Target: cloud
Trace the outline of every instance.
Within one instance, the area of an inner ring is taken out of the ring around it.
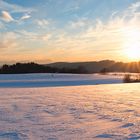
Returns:
[[[36,20],[37,25],[39,25],[41,27],[45,27],[49,25],[50,23],[48,20],[44,19],[40,20]]]
[[[6,22],[9,23],[7,22],[12,22],[12,21],[16,23],[16,22],[19,23],[30,18],[31,18],[31,14],[30,16],[31,13],[36,11],[35,9],[31,8],[22,7],[22,6],[15,4],[10,3],[3,0],[0,0],[0,8],[1,14],[0,19],[1,19]],[[14,13],[23,13],[24,15],[20,17],[18,18],[20,19],[14,19],[14,17],[12,17],[13,12]]]
[[[27,8],[14,4],[9,3],[3,0],[0,0],[0,9],[1,11],[5,11],[6,10],[11,12],[12,13],[18,13],[31,12],[36,11],[32,8]]]
[[[138,9],[140,8],[140,3],[135,3],[122,12],[113,12],[110,16],[106,22],[100,19],[87,19],[79,18],[76,20],[70,22],[62,29],[57,28],[51,31],[52,32],[45,33],[45,30],[40,30],[37,32],[29,32],[25,30],[16,31],[17,38],[12,38],[4,37],[7,38],[2,40],[0,46],[4,46],[1,48],[6,48],[6,46],[17,46],[18,42],[17,37],[22,39],[22,43],[26,46],[26,50],[30,52],[34,49],[37,53],[35,54],[40,54],[46,56],[52,60],[57,61],[61,60],[62,61],[80,61],[84,58],[85,60],[110,59],[116,59],[125,60],[123,55],[122,50],[126,42],[128,43],[134,40],[138,40],[140,43],[140,36],[135,37],[135,33],[138,32],[140,33],[140,25],[139,27],[140,19],[140,13]],[[41,27],[47,27],[50,23],[50,21],[43,19],[41,20],[35,20],[36,24]],[[28,14],[26,15],[22,20],[30,18]],[[34,54],[32,54],[32,58],[35,58]],[[71,32],[72,28],[74,29],[74,32]],[[15,36],[15,35],[10,34],[10,36]],[[134,34],[134,37],[130,36]],[[6,40],[8,38],[9,42]],[[26,45],[25,42],[23,42],[26,41]]]
[[[48,41],[51,37],[53,35],[49,34],[46,34],[44,35],[40,38],[44,41]]]
[[[0,29],[4,29],[5,27],[3,23],[1,21],[0,23]]]
[[[9,48],[10,50],[16,47],[18,47],[18,40],[17,42],[18,38],[17,34],[16,34],[13,32],[7,32],[0,35],[0,51],[2,49],[8,51]]]
[[[25,20],[31,18],[31,15],[27,14],[26,14],[19,19],[21,20]]]
[[[100,19],[92,20],[94,19],[83,19],[83,18],[72,21],[68,24],[66,28],[62,29],[58,29],[54,30],[49,33],[44,33],[45,31],[42,33],[32,32],[28,32],[24,30],[18,32],[22,39],[26,40],[32,44],[31,42],[34,42],[34,44],[38,44],[38,51],[40,51],[40,54],[45,55],[52,60],[57,61],[61,60],[62,61],[80,61],[84,58],[86,59],[84,60],[110,59],[116,59],[125,60],[124,57],[122,50],[126,42],[130,41],[131,42],[134,37],[128,35],[131,34],[136,30],[139,31],[140,27],[139,28],[140,18],[139,11],[135,10],[131,10],[133,9],[129,8],[120,13],[112,12],[108,21],[105,22]],[[48,24],[48,20],[38,20],[37,22],[39,26],[45,26],[45,28]],[[68,32],[72,27],[79,30],[78,32]],[[139,35],[136,39],[140,39]]]
[[[140,2],[136,2],[136,3],[131,4],[131,6],[127,9],[133,11],[134,12],[138,11],[136,10],[140,8]]]
[[[18,36],[24,40],[24,39],[27,40],[25,39],[32,40],[36,40],[38,35],[37,33],[33,32],[29,32],[25,30],[18,30],[17,29],[16,34],[18,34]]]
[[[64,61],[81,60],[82,58],[86,58],[86,60],[101,59],[107,59],[105,58],[115,59],[126,60],[123,50],[126,44],[130,43],[131,44],[136,41],[140,43],[140,25],[139,27],[140,19],[140,13],[138,9],[140,8],[140,3],[135,3],[122,12],[117,13],[115,12],[112,13],[108,21],[102,21],[101,19],[91,20],[93,19],[87,21],[82,19],[78,19],[77,21],[71,21],[69,25],[72,25],[69,28],[73,27],[75,29],[79,30],[79,32],[67,32],[69,31],[68,27],[66,27],[63,31],[64,32],[57,32],[56,38],[50,43],[49,44],[55,49],[50,50],[49,53],[49,57],[54,56],[58,59]],[[86,28],[82,27],[86,26]],[[68,54],[70,55],[65,55]]]
[[[67,14],[65,13],[70,13],[78,11],[80,8],[80,4],[81,6],[82,1],[77,0],[79,1],[72,0],[70,1],[65,3],[65,4],[62,9],[60,9],[61,12]]]
[[[47,41],[52,37],[51,33],[41,33],[29,32],[25,30],[18,30],[20,31],[16,31],[16,33],[22,40],[37,41],[38,42],[43,41]]]
[[[9,22],[14,21],[13,17],[11,16],[9,12],[5,11],[2,11],[1,13],[1,17],[5,22]]]
[[[12,17],[12,16],[9,12],[5,11],[2,11],[1,14],[0,19],[8,23],[11,22],[19,23],[32,17],[30,16],[32,15],[26,14],[22,16],[18,19],[14,19],[14,17]]]
[[[81,19],[79,20],[70,22],[70,26],[73,28],[75,28],[84,27],[86,24],[86,20],[85,19]]]

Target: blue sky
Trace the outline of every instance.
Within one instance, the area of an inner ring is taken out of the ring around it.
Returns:
[[[140,2],[137,0],[74,0],[67,1],[65,0],[37,0],[36,2],[33,0],[0,0],[0,58],[0,63],[12,63],[20,61],[22,62],[29,61],[34,61],[40,63],[46,63],[60,61],[90,61],[106,59],[112,59],[124,61],[128,61],[127,56],[123,52],[126,48],[129,40],[129,44],[138,44],[139,40],[132,39],[132,35],[128,36],[128,32],[131,34],[139,34],[140,10]]]

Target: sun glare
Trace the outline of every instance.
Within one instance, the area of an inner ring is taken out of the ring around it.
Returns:
[[[125,49],[125,53],[129,59],[134,60],[140,60],[140,44],[134,43],[136,44],[133,44],[129,46]]]
[[[139,41],[140,37],[139,39],[140,35],[140,31],[135,29],[131,29],[130,31],[126,33],[125,40],[124,51],[123,51],[125,55],[127,58],[128,59],[134,61],[139,61],[140,59],[140,39]]]

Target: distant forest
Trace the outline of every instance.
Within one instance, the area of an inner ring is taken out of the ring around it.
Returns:
[[[140,73],[140,62],[133,62],[129,63],[117,62],[109,60],[102,60],[104,61],[82,62],[76,62],[72,63],[60,62],[43,65],[34,63],[33,62],[29,63],[18,63],[11,65],[3,65],[0,69],[0,74],[16,74],[33,73],[69,73],[80,74],[97,73],[115,72],[127,72]]]

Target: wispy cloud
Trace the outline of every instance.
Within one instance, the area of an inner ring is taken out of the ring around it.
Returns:
[[[20,38],[25,39],[32,40],[36,40],[38,35],[37,33],[33,32],[29,32],[25,30],[18,30],[14,32],[16,33],[16,34],[20,36]]]
[[[5,28],[4,24],[0,21],[0,29],[4,29]]]
[[[26,20],[32,17],[30,16],[32,15],[26,14],[24,15],[19,19],[22,20]]]
[[[52,37],[51,33],[39,33],[31,32],[24,30],[19,30],[14,32],[22,39],[25,40],[29,39],[27,40],[31,41],[35,41],[39,42],[43,41],[47,41]]]
[[[23,22],[30,18],[30,24],[34,26],[30,28],[20,28],[16,29],[15,27],[13,32],[6,33],[1,36],[0,43],[1,48],[8,48],[12,50],[12,46],[16,48],[21,48],[24,44],[26,51],[32,54],[30,58],[32,59],[37,57],[32,53],[36,52],[35,54],[40,54],[40,58],[38,60],[46,59],[45,56],[52,60],[57,61],[61,60],[62,61],[79,61],[83,59],[87,60],[104,59],[108,58],[119,59],[123,60],[124,54],[121,52],[126,42],[130,42],[137,39],[140,43],[140,36],[132,37],[134,31],[140,33],[140,25],[139,27],[140,19],[140,2],[134,3],[122,11],[116,10],[112,11],[112,14],[108,15],[107,19],[100,18],[98,15],[97,17],[75,16],[74,18],[70,17],[70,18],[65,16],[62,20],[61,25],[57,24],[60,21],[56,18],[52,18],[52,20],[56,20],[56,22],[51,20],[51,18],[49,11],[47,17],[46,15],[41,17],[37,15],[35,18],[28,8],[24,8],[20,6],[6,3],[2,0],[2,2],[9,5],[6,11],[4,7],[2,14],[3,20],[8,23],[11,22]],[[74,2],[70,5],[66,5],[65,8],[60,10],[63,15],[66,11],[66,15],[71,15],[72,11],[75,11],[79,9],[79,5]],[[16,17],[12,16],[16,13],[14,12],[22,12]],[[1,26],[5,24],[3,21]],[[13,35],[13,38],[8,37]],[[9,9],[12,9],[11,12]],[[60,3],[60,5],[64,3]],[[62,28],[62,24],[64,25]]]
[[[5,11],[2,11],[1,14],[2,21],[3,19],[5,22],[9,22],[14,21],[13,17],[11,16],[9,12]]]
[[[1,20],[8,23],[11,22],[19,23],[23,22],[23,21],[28,19],[32,17],[30,16],[32,15],[26,14],[22,16],[18,18],[20,19],[14,19],[14,18],[10,13],[6,11],[2,11],[0,17]]]
[[[140,7],[140,2],[135,2],[137,3],[134,3],[127,9],[130,10],[133,12],[136,12]]]
[[[16,4],[12,4],[7,2],[3,0],[0,0],[0,10],[2,11],[6,10],[11,12],[12,13],[20,13],[29,12],[36,11],[32,8],[27,8],[20,6]]]
[[[85,26],[87,22],[86,19],[78,19],[80,20],[72,21],[70,23],[70,27],[74,28],[78,28],[83,27]]]
[[[80,8],[80,6],[82,2],[78,0],[79,1],[72,0],[68,3],[66,3],[64,8],[60,10],[64,11],[62,12],[65,13],[70,13],[78,11]]]
[[[44,28],[45,27],[47,27],[50,23],[50,21],[45,19],[39,19],[37,20],[36,21],[37,25]]]
[[[134,40],[133,34],[135,36],[136,31],[137,33],[138,31],[140,35],[140,29],[139,25],[140,19],[140,14],[139,10],[137,11],[140,7],[140,3],[135,3],[119,14],[119,15],[113,12],[109,19],[106,23],[100,19],[95,19],[97,20],[85,22],[87,21],[79,18],[78,21],[71,21],[70,27],[73,27],[80,30],[80,32],[75,34],[68,33],[68,32],[64,30],[64,34],[60,33],[57,34],[57,39],[52,41],[52,46],[55,46],[55,49],[51,50],[50,55],[50,57],[54,55],[61,59],[65,58],[65,60],[70,60],[70,58],[77,59],[86,58],[87,55],[89,60],[98,59],[96,58],[104,59],[107,57],[117,59],[124,59],[124,55],[122,51],[127,41],[127,44],[130,43]],[[135,40],[140,41],[140,37],[138,36],[139,37],[135,37]],[[69,53],[69,51],[73,53],[68,55],[64,55]],[[85,26],[88,27],[83,30],[83,26]]]
[[[4,50],[8,51],[8,49],[12,50],[13,48],[18,47],[18,36],[13,32],[7,32],[0,35],[0,49],[3,49],[0,51]]]
[[[32,8],[28,8],[20,6],[16,4],[12,4],[7,2],[3,0],[0,0],[0,19],[1,19],[6,22],[8,23],[9,22],[16,22],[18,23],[28,19],[32,17],[31,16],[30,14],[34,11],[36,10]],[[21,13],[24,15],[18,18],[18,19],[11,15],[15,13]]]
[[[44,41],[48,41],[52,36],[51,34],[46,34],[44,35],[40,38]]]

